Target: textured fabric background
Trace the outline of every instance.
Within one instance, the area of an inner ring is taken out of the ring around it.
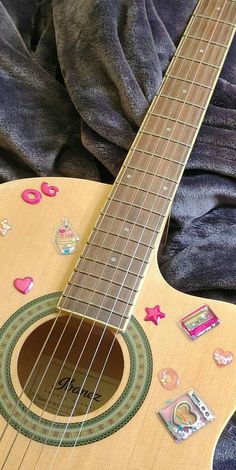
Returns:
[[[118,171],[132,142],[149,104],[162,80],[163,75],[195,5],[196,0],[51,0],[0,0],[0,182],[26,177],[48,175],[70,176],[112,182]],[[234,302],[236,295],[236,261],[235,250],[236,216],[235,180],[236,172],[235,154],[236,136],[236,44],[234,41],[230,51],[180,186],[174,203],[167,247],[160,259],[161,270],[168,282],[180,290],[199,295],[223,299]],[[236,421],[235,416],[226,428],[216,450],[213,470],[236,470]]]

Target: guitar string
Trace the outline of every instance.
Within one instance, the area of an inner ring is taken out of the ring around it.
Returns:
[[[76,366],[75,369],[73,370],[76,370]],[[82,385],[81,388],[83,387]],[[66,392],[65,393],[66,395]],[[63,398],[64,398],[64,397],[63,396]]]
[[[104,370],[104,369],[103,368],[103,370]]]
[[[133,456],[135,452],[135,449],[137,449],[139,444],[140,438],[140,433],[138,434],[134,442],[131,450],[130,455],[127,462],[126,461],[127,468],[130,468],[130,464],[132,461]],[[154,451],[153,462],[158,462],[158,452],[159,452],[158,448]],[[144,410],[143,415],[143,423],[147,422],[148,414],[148,410]],[[227,3],[227,0],[222,8],[223,9]],[[221,74],[222,68],[222,67],[221,67],[220,72]],[[214,30],[212,33],[212,37],[214,32]],[[204,56],[205,54],[208,51],[205,51]],[[219,76],[218,75],[217,82],[219,78]],[[227,49],[228,52],[229,48],[229,46]],[[204,43],[202,40],[201,42],[204,44]],[[212,97],[212,95],[210,99],[211,101]],[[219,20],[220,22],[220,18],[219,16]],[[217,3],[216,6],[218,6]],[[224,59],[225,61],[225,56]]]
[[[87,409],[86,415],[84,417],[82,424],[81,424],[77,438],[73,448],[73,449],[72,453],[71,451],[68,463],[68,466],[70,462],[74,451],[76,447],[75,447],[78,441],[83,425],[91,408],[92,402],[91,400],[90,403]],[[102,376],[106,365],[106,363],[105,363],[100,374],[96,387],[94,393],[96,393],[98,387]],[[200,41],[199,49],[201,47],[202,41]],[[112,346],[111,344],[110,350],[108,354],[108,356],[112,348]],[[187,100],[187,99],[190,89],[186,97],[186,102]],[[196,51],[195,55],[196,55],[198,51]],[[207,50],[207,48],[205,51],[206,54]],[[115,337],[113,340],[114,343],[115,339]],[[195,57],[196,56],[194,56],[193,61]],[[203,61],[204,60],[200,61],[203,62]],[[52,468],[52,467],[53,466],[49,467]],[[107,358],[106,361],[107,363]],[[130,459],[129,462],[131,459],[130,457]],[[214,29],[215,31],[215,28]],[[200,69],[200,66],[199,67]]]

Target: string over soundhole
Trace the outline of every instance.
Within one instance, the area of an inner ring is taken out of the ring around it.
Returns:
[[[45,411],[57,416],[78,416],[90,413],[101,407],[112,397],[120,383],[123,372],[123,355],[118,341],[114,339],[113,333],[108,330],[104,331],[104,328],[89,324],[84,321],[73,317],[64,316],[59,318],[53,327],[53,319],[45,322],[38,327],[29,335],[20,352],[18,364],[19,378],[23,389],[32,402]],[[102,372],[106,359],[109,355],[104,371]]]

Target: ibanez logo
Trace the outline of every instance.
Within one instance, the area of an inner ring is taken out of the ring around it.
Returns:
[[[93,401],[100,402],[101,400],[102,395],[95,393],[76,385],[76,383],[75,385],[76,379],[72,379],[69,377],[65,377],[58,381],[58,386],[53,390],[64,390],[64,391],[73,393],[84,397],[88,399]]]

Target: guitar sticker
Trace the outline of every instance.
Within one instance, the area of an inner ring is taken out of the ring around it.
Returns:
[[[161,306],[157,305],[156,306],[152,308],[150,307],[145,308],[146,314],[145,318],[143,319],[146,321],[151,321],[156,325],[158,325],[161,319],[166,317],[165,313],[161,312],[160,307]]]
[[[177,373],[174,369],[170,368],[166,368],[161,370],[158,372],[158,377],[161,384],[164,388],[168,390],[172,390],[176,388],[179,384],[179,378]]]
[[[42,194],[38,191],[34,189],[27,189],[23,191],[21,197],[22,195],[22,199],[27,203],[33,205],[37,204],[41,201],[42,197]]]
[[[7,219],[2,219],[4,220],[0,221],[0,234],[3,236],[5,236],[7,233],[12,227],[8,222]]]
[[[26,277],[24,278],[16,278],[13,283],[15,288],[20,292],[23,294],[27,294],[32,288],[34,284],[34,281],[32,277]]]
[[[38,204],[42,200],[42,196],[41,192],[35,189],[26,189],[21,193],[22,198],[26,203],[36,205],[34,204]],[[41,190],[43,194],[50,197],[54,197],[58,194],[59,190],[59,188],[53,185],[49,186],[47,182],[43,182],[41,186]]]
[[[80,238],[76,233],[75,231],[69,222],[69,218],[63,218],[61,224],[57,226],[54,232],[53,238],[53,242],[58,254],[63,255],[73,254],[77,251],[78,245]]]
[[[200,429],[206,426],[209,422],[213,421],[215,417],[212,412],[206,404],[194,390],[191,390],[184,394],[183,394],[163,407],[158,413],[169,431],[172,435],[177,443],[181,442],[189,437]]]
[[[180,320],[180,325],[184,332],[193,340],[202,335],[216,326],[220,323],[219,319],[216,315],[210,308],[208,305],[204,305],[199,308],[188,315],[184,317]]]
[[[219,367],[223,367],[229,364],[233,361],[233,353],[229,351],[224,351],[224,350],[220,348],[216,348],[213,353],[213,357],[216,363]]]

